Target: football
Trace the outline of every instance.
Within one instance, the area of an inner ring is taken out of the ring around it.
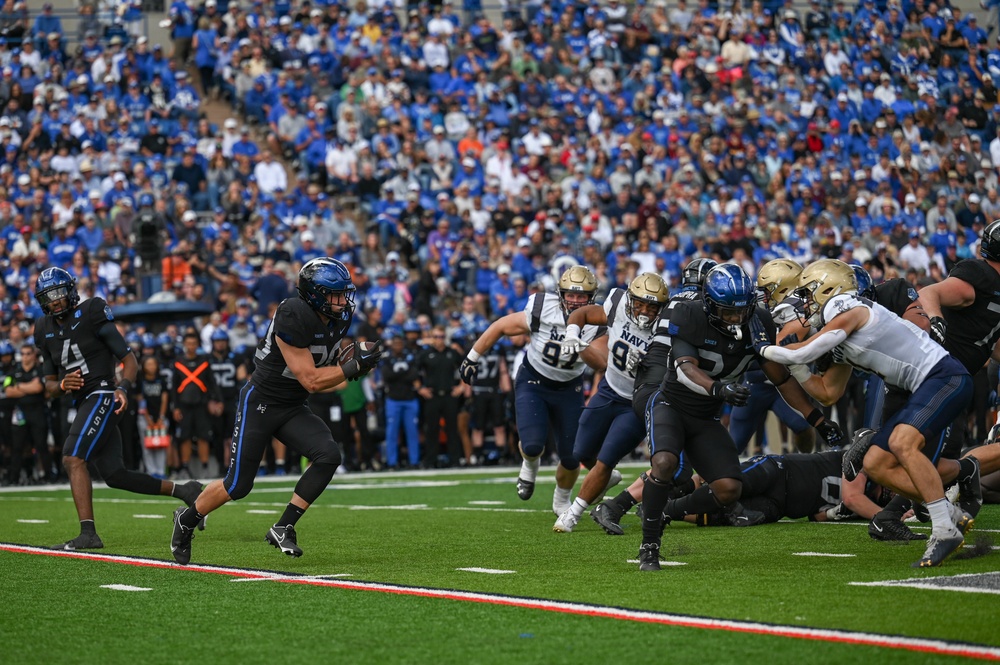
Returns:
[[[343,349],[339,360],[339,364],[343,365],[354,358],[358,351],[359,346],[362,353],[369,351],[375,346],[376,342],[352,342]]]

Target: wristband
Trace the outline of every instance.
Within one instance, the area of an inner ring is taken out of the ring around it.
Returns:
[[[127,394],[132,390],[133,384],[127,379],[123,378],[121,382],[116,386],[116,390],[121,390]]]
[[[468,352],[467,357],[468,360],[473,363],[478,363],[481,358],[481,354],[477,352],[473,348]]]
[[[580,338],[581,332],[580,326],[575,324],[571,324],[566,327],[565,337],[574,337],[578,339]]]
[[[816,427],[819,422],[823,420],[824,416],[821,410],[815,407],[810,413],[806,415],[806,419],[809,425]]]

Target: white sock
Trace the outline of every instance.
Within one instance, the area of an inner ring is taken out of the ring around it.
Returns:
[[[557,486],[554,491],[553,502],[555,504],[569,504],[572,488],[564,489]]]
[[[580,518],[584,512],[589,506],[587,502],[578,496],[573,502],[570,507],[570,511],[576,518]]]
[[[529,482],[535,482],[540,465],[540,458],[538,458],[531,460],[524,458],[522,462],[522,466],[518,477]]]
[[[931,516],[932,524],[932,532],[936,535],[943,536],[955,530],[954,522],[952,518],[951,505],[945,498],[943,498],[925,504]]]

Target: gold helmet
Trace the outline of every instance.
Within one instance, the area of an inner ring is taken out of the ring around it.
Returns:
[[[757,289],[762,292],[767,310],[772,310],[779,304],[793,291],[798,287],[798,278],[802,271],[802,267],[797,263],[788,259],[775,259],[762,266],[757,276]]]
[[[639,275],[633,279],[628,288],[626,299],[626,315],[641,329],[649,329],[669,300],[669,290],[663,279],[658,274],[646,272]],[[642,314],[636,314],[636,302],[655,305],[655,314],[650,315],[646,309]]]
[[[597,295],[598,283],[597,278],[590,269],[580,265],[576,265],[566,270],[559,279],[558,286],[560,301],[565,312],[569,313],[578,308],[593,303]],[[587,295],[586,302],[568,304],[565,297],[569,293],[582,293]]]
[[[841,294],[857,294],[858,286],[856,276],[850,265],[835,259],[822,259],[811,264],[803,270],[799,276],[799,287],[796,292],[803,300],[804,308],[807,315],[809,324],[815,328],[820,327],[821,323],[820,313],[827,302],[834,297]]]

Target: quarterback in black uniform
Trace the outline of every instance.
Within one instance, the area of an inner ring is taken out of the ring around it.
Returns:
[[[341,461],[341,452],[326,423],[305,404],[309,393],[330,391],[346,380],[357,379],[376,367],[382,355],[381,340],[370,347],[352,345],[341,353],[340,346],[353,318],[355,286],[345,265],[331,258],[316,258],[303,265],[298,278],[298,297],[287,298],[278,306],[265,337],[258,343],[254,373],[239,393],[229,469],[224,479],[211,482],[193,507],[175,511],[171,548],[175,559],[184,565],[190,561],[194,528],[204,516],[229,501],[245,497],[252,488],[261,459],[274,436],[313,462],[297,482],[292,499],[279,520],[265,535],[265,540],[288,556],[301,556],[294,525],[330,482]]]
[[[41,274],[36,282],[35,298],[46,315],[36,323],[35,340],[42,354],[46,396],[50,399],[71,393],[75,401],[77,413],[63,448],[63,465],[68,475],[81,527],[80,536],[54,547],[69,550],[101,548],[103,543],[97,533],[94,521],[91,480],[87,464],[93,463],[108,486],[146,495],[173,495],[191,505],[199,494],[200,485],[194,482],[178,485],[125,469],[122,457],[122,442],[117,424],[127,405],[127,396],[137,375],[137,362],[115,325],[110,307],[100,298],[92,298],[81,303],[72,276],[62,268],[47,268]],[[123,362],[123,380],[116,385],[115,368],[118,361]]]
[[[746,404],[750,389],[738,382],[752,361],[758,359],[762,369],[789,405],[797,411],[826,438],[838,438],[840,430],[824,418],[799,385],[783,367],[759,357],[747,331],[755,316],[774,339],[774,325],[767,310],[756,307],[756,290],[753,282],[737,265],[725,264],[712,269],[705,278],[704,302],[678,303],[669,313],[670,354],[659,392],[654,395],[647,419],[647,429],[652,453],[651,468],[643,487],[643,540],[639,553],[639,566],[642,571],[658,571],[663,511],[674,487],[674,476],[682,450],[709,484],[709,490],[677,499],[676,508],[686,514],[701,514],[721,510],[733,513],[741,492],[741,473],[735,445],[719,418],[723,402],[735,405]]]

